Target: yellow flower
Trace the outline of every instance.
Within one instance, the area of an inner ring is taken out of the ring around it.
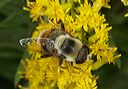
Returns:
[[[73,63],[73,65],[66,61],[63,62],[61,66],[59,66],[58,59],[58,58],[53,56],[45,58],[41,58],[41,52],[35,51],[37,50],[41,50],[41,48],[35,43],[31,43],[31,45],[28,45],[28,50],[31,55],[32,55],[31,58],[26,60],[23,64],[25,68],[25,77],[29,80],[30,84],[30,89],[57,89],[55,88],[64,89],[97,89],[96,81],[98,77],[94,75],[93,76],[91,71],[99,68],[103,65],[107,63],[115,63],[113,62],[121,56],[117,54],[116,53],[117,48],[115,47],[111,47],[109,43],[109,38],[108,33],[111,29],[105,19],[104,15],[101,15],[99,11],[103,7],[111,8],[108,4],[109,0],[95,0],[92,5],[86,0],[83,2],[80,0],[70,0],[66,2],[67,1],[64,2],[60,0],[36,0],[35,2],[31,2],[27,0],[27,5],[26,10],[30,11],[31,17],[33,18],[33,22],[39,20],[40,22],[33,34],[32,38],[37,38],[40,32],[45,29],[58,28],[60,28],[60,24],[59,21],[62,21],[67,32],[76,38],[80,39],[89,49],[90,51],[90,55],[93,57],[88,60],[90,61],[86,61],[82,64],[77,64]],[[92,61],[95,57],[96,62]],[[48,21],[46,22],[45,20],[44,22],[44,18]]]
[[[65,5],[65,3],[61,5],[59,2],[59,0],[54,0],[56,1],[52,0],[42,0],[44,1],[40,0],[35,0],[35,2],[30,2],[29,0],[25,0],[27,1],[27,6],[22,9],[29,11],[30,11],[30,14],[33,19],[33,21],[37,21],[41,16],[46,15],[50,18],[55,20],[54,21],[56,24],[56,21],[59,21],[59,19],[63,19],[64,17],[64,11],[67,12],[71,7],[71,3],[66,3]],[[68,10],[65,10],[66,9]]]
[[[124,5],[127,6],[128,6],[128,0],[121,0]],[[125,17],[128,17],[128,13],[127,14],[126,12]]]
[[[25,71],[26,77],[27,78],[28,78],[30,82],[30,89],[50,89],[54,87],[58,87],[60,89],[95,89],[97,88],[96,83],[96,79],[98,78],[91,74],[92,65],[93,61],[90,60],[88,63],[86,63],[79,65],[74,64],[74,66],[70,65],[68,62],[64,61],[63,66],[63,68],[62,69],[59,65],[58,67],[58,59],[53,57],[45,58],[37,60],[38,59],[32,59],[33,57],[31,59],[31,60],[32,61],[28,60],[25,62],[24,62],[26,73]],[[59,86],[56,86],[57,85]]]
[[[121,0],[125,6],[128,6],[128,0]]]
[[[33,19],[33,21],[37,21],[37,20],[40,16],[44,15],[44,13],[47,9],[47,8],[49,5],[49,0],[43,0],[43,3],[42,0],[36,0],[36,2],[31,2],[28,0],[27,1],[27,6],[22,9],[29,11],[30,11],[30,14]]]
[[[93,4],[93,8],[97,10],[100,10],[102,7],[111,8],[110,4],[109,6],[108,4],[110,0],[95,0],[95,2]]]

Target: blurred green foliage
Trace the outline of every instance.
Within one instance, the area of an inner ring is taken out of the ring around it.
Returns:
[[[21,39],[26,37],[30,37],[34,28],[35,28],[35,24],[31,22],[31,20],[28,13],[22,10],[22,8],[25,4],[25,1],[23,0],[0,0],[0,89],[15,89],[14,86],[14,80],[17,69],[23,54],[25,50],[25,49],[20,46],[19,41]],[[109,65],[109,64],[104,65],[103,67],[96,71],[95,70],[95,74],[100,76],[98,80],[98,84],[99,88],[97,89],[128,89],[128,84],[127,86],[128,80],[128,34],[128,18],[125,18],[123,15],[127,12],[126,8],[128,9],[127,7],[124,7],[120,0],[111,0],[110,5],[111,3],[112,7],[111,9],[107,9],[103,8],[101,11],[103,14],[104,12],[107,20],[113,28],[110,33],[111,39],[118,48],[118,52],[122,54],[121,61],[117,63],[121,64],[120,65],[120,67],[112,64]]]
[[[25,2],[22,0],[0,0],[0,89],[14,89],[14,80],[16,72],[24,51],[24,48],[21,47],[19,43],[19,40],[26,37],[30,37],[31,33],[32,33],[31,31],[33,30],[34,26],[31,21],[29,17],[29,14],[24,11],[22,9]]]

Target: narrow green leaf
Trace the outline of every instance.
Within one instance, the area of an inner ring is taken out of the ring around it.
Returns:
[[[15,76],[15,80],[14,83],[15,83],[15,87],[16,87],[20,84],[26,87],[30,86],[28,85],[28,81],[23,77],[24,75],[25,69],[22,63],[23,62],[20,62],[19,66],[17,70],[17,72]],[[23,56],[21,60],[21,61],[26,60],[25,59],[30,57],[30,56],[27,51],[25,51]]]
[[[120,59],[114,62],[116,63],[116,64],[119,69],[121,69],[121,60]]]

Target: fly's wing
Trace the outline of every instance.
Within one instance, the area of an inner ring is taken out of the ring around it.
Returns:
[[[40,52],[41,54],[41,58],[49,57],[53,55],[49,52],[45,50],[43,50],[42,46],[41,48],[41,43],[40,45],[38,41],[41,40],[50,40],[46,38],[37,38],[39,39],[33,38],[23,38],[25,39],[21,39],[19,42],[21,46],[26,47],[27,47],[28,50],[35,52]]]
[[[41,48],[39,44],[37,44],[37,39],[33,38],[24,38],[19,41],[19,42],[21,46],[25,47],[25,48],[33,53],[36,52],[42,52]]]
[[[25,39],[21,39],[19,42],[21,46],[25,47],[31,43],[32,42],[33,42],[37,43],[37,39],[31,38],[23,38]]]

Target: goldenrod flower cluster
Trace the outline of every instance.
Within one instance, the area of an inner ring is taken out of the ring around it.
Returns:
[[[127,6],[128,6],[128,0],[121,0],[124,5]],[[126,16],[124,17],[128,17],[128,13],[124,15]]]
[[[31,59],[26,59],[23,64],[25,68],[25,76],[29,81],[30,85],[30,89],[83,89],[97,89],[97,85],[96,81],[98,77],[92,74],[91,70],[95,70],[99,68],[103,65],[107,63],[115,63],[113,62],[121,56],[117,54],[116,53],[117,48],[115,47],[111,47],[109,41],[109,37],[108,33],[111,29],[113,27],[110,27],[108,23],[107,23],[104,15],[100,13],[100,9],[103,7],[110,8],[110,5],[108,5],[109,0],[94,0],[90,3],[89,4],[89,0],[34,0],[30,0],[32,1],[26,0],[28,5],[23,8],[31,13],[30,14],[30,15],[33,21],[35,21],[39,22],[39,24],[33,34],[32,38],[37,38],[39,34],[42,30],[47,29],[56,28],[56,27],[60,28],[59,20],[60,22],[61,20],[64,25],[65,29],[68,33],[82,41],[85,45],[87,45],[90,51],[91,58],[87,61],[86,61],[82,64],[75,64],[74,62],[72,66],[68,61],[64,61],[60,68],[58,64],[58,58],[53,56],[45,58],[41,58],[41,53],[35,50],[41,50],[41,49],[37,44],[33,43],[30,45],[28,45],[28,50],[31,55]]]

